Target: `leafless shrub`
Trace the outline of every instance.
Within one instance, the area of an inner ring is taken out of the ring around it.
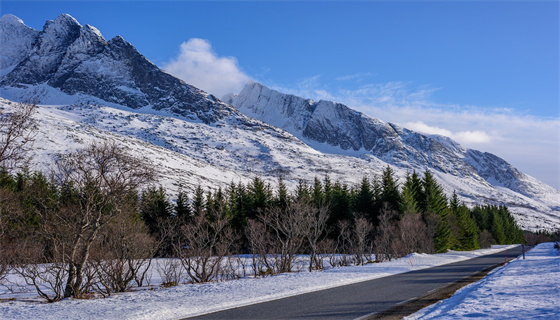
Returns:
[[[180,259],[172,258],[165,258],[163,259],[159,259],[157,265],[157,271],[160,276],[162,280],[162,286],[167,287],[179,284],[183,276],[183,271]]]
[[[5,224],[10,211],[10,201],[5,201],[7,197],[3,196],[7,193],[0,189],[0,286],[4,283],[6,275],[9,271],[11,266],[14,262],[14,243],[6,234],[6,229]]]
[[[274,207],[266,209],[259,217],[266,227],[271,250],[270,254],[274,260],[274,270],[280,273],[293,271],[294,265],[294,259],[296,254],[305,240],[305,217],[306,212],[301,207],[301,203],[290,202],[285,209]]]
[[[123,214],[115,218],[100,235],[97,245],[99,249],[95,251],[101,254],[92,256],[90,259],[96,270],[98,279],[97,289],[105,295],[109,295],[115,292],[124,292],[130,289],[133,281],[144,277],[139,273],[145,273],[147,269],[145,266],[150,262],[156,250],[154,239],[148,235],[146,228],[141,221],[135,219],[132,213]]]
[[[219,279],[223,281],[229,280],[233,280],[241,278],[245,273],[245,265],[242,259],[239,257],[234,256],[230,254],[225,258],[221,269],[220,270]],[[241,274],[240,272],[241,269]]]
[[[36,134],[36,121],[32,118],[37,106],[36,102],[25,102],[23,103],[17,103],[11,106],[11,112],[7,111],[5,106],[0,108],[0,167],[7,169],[24,166],[27,161],[27,154]]]
[[[245,231],[249,244],[249,248],[251,252],[253,276],[257,277],[264,274],[266,275],[266,271],[268,270],[268,274],[272,274],[273,266],[266,257],[271,251],[271,246],[269,242],[270,241],[265,224],[256,220],[249,220],[246,227]]]
[[[356,264],[363,265],[367,261],[366,256],[368,252],[367,248],[369,244],[368,242],[372,232],[374,228],[372,224],[368,220],[368,219],[362,216],[355,216],[354,225],[353,240],[353,244],[354,252],[356,259]]]
[[[19,262],[14,266],[13,270],[23,278],[26,284],[34,287],[40,297],[44,299],[48,302],[55,302],[63,299],[64,295],[65,282],[68,275],[68,268],[67,263],[63,260],[53,262],[45,263],[45,252],[43,248],[34,244],[29,240],[19,244],[18,250],[20,250],[19,255],[16,259]],[[56,247],[54,251],[59,251]]]
[[[479,242],[480,248],[490,248],[492,244],[493,239],[492,234],[487,230],[485,230],[481,232],[479,236]]]
[[[395,219],[396,221],[396,213],[385,206],[380,213],[379,220],[379,224],[376,231],[375,243],[376,253],[376,258],[381,261],[390,260],[395,256],[392,246],[392,242],[397,239],[396,226]]]
[[[310,273],[314,269],[320,270],[324,268],[323,263],[321,258],[317,256],[318,250],[318,243],[326,236],[327,226],[327,221],[329,217],[328,211],[328,207],[326,206],[315,207],[309,203],[301,202],[297,202],[293,204],[295,210],[301,211],[298,215],[302,218],[302,233],[304,236],[310,249],[309,269]]]
[[[191,223],[182,227],[182,237],[185,241],[176,245],[176,250],[179,254],[182,264],[190,278],[192,282],[199,283],[213,281],[218,279],[224,258],[228,255],[237,238],[234,232],[228,225],[229,219],[222,214],[215,214],[212,219],[208,219],[202,215],[196,216]]]
[[[79,297],[84,288],[84,269],[90,257],[91,248],[100,234],[111,221],[125,212],[134,212],[136,204],[136,189],[153,179],[153,170],[148,167],[146,163],[129,155],[123,148],[114,143],[105,143],[101,144],[93,144],[87,148],[57,159],[57,169],[53,174],[62,198],[56,202],[49,198],[40,196],[34,200],[37,204],[36,213],[40,220],[40,234],[53,254],[48,261],[57,262],[64,262],[68,269],[63,298],[72,296]]]
[[[426,225],[422,219],[421,215],[417,213],[410,213],[403,216],[399,221],[396,230],[397,236],[392,243],[392,250],[398,258],[414,252],[425,252],[430,250],[430,241],[427,234]]]

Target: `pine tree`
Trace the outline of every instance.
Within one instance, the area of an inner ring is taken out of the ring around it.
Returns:
[[[403,202],[398,187],[394,172],[389,165],[388,165],[382,174],[381,183],[381,193],[378,200],[383,208],[386,204],[389,210],[399,210],[400,208],[399,204]]]
[[[506,242],[506,236],[505,231],[504,222],[497,207],[493,206],[490,208],[491,222],[491,231],[493,239],[496,244],[505,244]]]
[[[450,201],[450,220],[451,228],[453,231],[453,237],[451,241],[451,248],[455,250],[473,250],[478,249],[478,230],[475,221],[472,219],[470,211],[464,204],[460,202],[455,190]]]
[[[193,212],[195,216],[203,215],[204,213],[205,203],[204,196],[204,192],[201,186],[199,184],[195,190],[195,192],[193,202]]]
[[[365,215],[372,223],[377,224],[376,205],[374,195],[374,191],[367,177],[364,177],[361,183],[359,188],[356,192],[354,196],[354,200],[353,211]]]
[[[275,201],[275,206],[277,206],[283,210],[287,208],[289,201],[289,196],[287,188],[284,182],[282,177],[281,176],[278,180],[278,186],[277,193]]]
[[[296,188],[294,197],[296,201],[300,202],[310,202],[312,199],[311,191],[309,187],[306,182],[302,179],[300,179]]]
[[[159,224],[162,219],[170,218],[173,210],[173,207],[167,198],[165,190],[161,186],[158,188],[150,187],[142,192],[140,203],[140,211],[142,219],[145,222],[149,229],[151,234],[155,235],[159,233]]]
[[[313,204],[317,207],[321,207],[325,205],[326,201],[326,199],[322,184],[320,180],[316,177],[314,179],[314,183],[311,192],[311,196]]]
[[[419,196],[421,186],[419,179],[415,171],[412,175],[408,172],[407,173],[401,195],[401,200],[399,206],[399,211],[404,214],[409,214],[416,213],[420,212],[419,207],[417,200]]]
[[[443,192],[442,188],[438,185],[430,171],[426,170],[422,182],[422,186],[424,199],[423,200],[425,208],[425,213],[433,213],[439,218],[434,237],[435,252],[440,253],[446,252],[450,245],[451,230],[449,224],[448,217],[449,219],[449,211],[446,197]]]
[[[192,217],[192,212],[191,208],[189,204],[188,194],[181,188],[180,188],[178,193],[176,202],[175,207],[175,214],[178,220],[182,223],[186,223],[190,221]]]
[[[248,205],[247,218],[251,219],[255,219],[260,212],[269,207],[273,204],[273,194],[270,185],[266,184],[263,180],[258,177],[255,177],[248,186],[247,190],[248,200]]]
[[[336,181],[332,188],[330,195],[329,202],[329,216],[328,225],[334,228],[340,220],[345,220],[349,221],[353,219],[352,213],[352,208],[351,204],[352,198],[349,190],[347,185],[342,184],[338,181]]]

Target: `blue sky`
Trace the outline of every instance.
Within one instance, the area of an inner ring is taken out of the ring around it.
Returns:
[[[0,0],[0,14],[13,13],[34,29],[41,29],[46,20],[52,20],[61,13],[69,13],[81,23],[96,26],[107,39],[121,35],[158,66],[219,96],[225,92],[239,90],[243,82],[251,79],[280,90],[310,98],[337,100],[372,116],[423,132],[448,135],[468,147],[497,154],[522,170],[560,189],[559,167],[559,18],[559,1],[392,1],[271,1],[220,1],[8,1]],[[208,78],[209,72],[218,76]]]

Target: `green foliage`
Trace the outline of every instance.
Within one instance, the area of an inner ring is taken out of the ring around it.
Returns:
[[[168,199],[165,190],[160,186],[159,188],[149,187],[141,193],[140,208],[140,214],[142,219],[148,227],[151,234],[159,234],[159,223],[164,219],[170,218],[172,215],[173,209],[172,205]]]
[[[459,201],[456,193],[454,190],[450,203],[450,222],[452,233],[451,249],[456,250],[474,250],[479,248],[478,237],[479,233],[475,222],[471,215],[470,210],[463,204]]]
[[[353,211],[364,215],[372,222],[375,224],[377,223],[378,210],[378,206],[376,205],[374,188],[367,177],[363,177],[360,185],[358,190],[354,192]]]
[[[377,201],[382,206],[388,205],[386,206],[391,210],[397,210],[400,208],[400,204],[403,202],[401,192],[400,194],[397,181],[395,178],[395,174],[393,170],[388,165],[384,171],[383,170],[381,181],[381,192]]]
[[[422,193],[423,198],[421,204],[421,208],[423,208],[425,213],[433,213],[439,218],[434,237],[434,243],[436,252],[441,253],[445,252],[449,249],[451,240],[451,229],[449,223],[449,209],[447,203],[447,199],[441,187],[436,181],[430,171],[425,171],[422,181]]]
[[[175,212],[176,218],[182,222],[188,222],[192,219],[193,213],[191,208],[189,204],[189,200],[188,195],[181,187],[178,193],[176,202],[175,207]]]
[[[419,205],[418,201],[421,193],[421,182],[418,176],[415,171],[411,175],[408,171],[406,176],[402,191],[399,205],[399,209],[402,214],[410,214],[414,213],[419,212]]]
[[[271,206],[273,202],[274,196],[271,187],[258,177],[255,177],[248,186],[247,191],[247,201],[248,207],[247,218],[253,219],[256,218],[259,213],[266,208]]]

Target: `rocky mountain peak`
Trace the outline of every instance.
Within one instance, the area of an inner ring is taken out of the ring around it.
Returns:
[[[22,20],[15,16],[10,14],[6,14],[0,18],[0,76],[6,73],[5,69],[12,68],[23,59],[30,51],[39,33],[38,31],[26,26]]]
[[[30,88],[32,95],[41,101],[42,97],[37,95],[29,85],[40,85],[45,83],[50,86],[72,96],[89,96],[135,109],[156,110],[166,110],[189,119],[197,119],[206,122],[215,122],[234,114],[240,116],[239,112],[230,106],[223,103],[214,97],[164,72],[146,58],[130,43],[119,35],[107,42],[98,29],[89,25],[81,26],[75,18],[63,13],[53,21],[48,21],[40,32],[32,29],[36,35],[36,41],[27,41],[30,50],[19,49],[14,51],[13,57],[4,64],[11,67],[0,73],[0,86]],[[13,34],[0,29],[0,38],[14,39]],[[15,21],[15,17],[6,17],[6,21]],[[20,90],[20,95],[26,95]]]
[[[57,52],[64,51],[66,47],[76,40],[80,34],[81,26],[74,18],[67,14],[61,14],[53,21],[47,21],[40,36],[39,43],[35,50],[42,54],[47,54],[50,52]]]
[[[11,14],[6,14],[1,17],[0,18],[0,24],[1,26],[14,25],[24,25],[24,24],[23,20],[22,20],[16,16]]]

